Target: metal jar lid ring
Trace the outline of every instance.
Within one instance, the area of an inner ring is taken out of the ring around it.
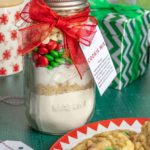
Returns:
[[[89,6],[89,2],[88,4],[87,0],[45,0],[45,1],[49,7],[50,6],[52,9],[57,10],[69,10],[82,9]]]

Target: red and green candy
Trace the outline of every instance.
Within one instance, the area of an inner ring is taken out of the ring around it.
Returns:
[[[72,64],[72,62],[70,58],[65,58],[63,57],[65,50],[64,51],[62,41],[58,41],[50,40],[48,44],[43,44],[43,43],[34,50],[32,54],[33,61],[34,61],[37,67],[46,67],[50,70],[63,64]]]

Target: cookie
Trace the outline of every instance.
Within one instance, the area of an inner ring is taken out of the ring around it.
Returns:
[[[135,150],[150,150],[150,121],[146,121],[148,122],[145,122],[144,127],[143,125],[142,130],[140,134],[138,134],[135,136],[133,141],[135,146]]]
[[[86,140],[82,142],[72,149],[73,150],[117,150],[115,149],[120,150],[134,150],[134,144],[131,142],[129,134],[129,130],[127,135],[127,131],[117,130],[114,131],[111,131],[98,134],[89,139]]]

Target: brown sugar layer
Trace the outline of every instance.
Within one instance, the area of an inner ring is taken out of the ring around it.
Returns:
[[[55,86],[46,85],[40,84],[36,85],[35,91],[33,91],[39,95],[44,95],[48,96],[60,94],[72,92],[83,90],[89,89],[93,87],[93,83],[91,80],[88,84],[84,85],[80,86],[82,85],[75,84],[71,85],[66,83],[67,84],[59,84]]]

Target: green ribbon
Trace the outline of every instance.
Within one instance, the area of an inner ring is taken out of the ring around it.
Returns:
[[[101,3],[96,5],[92,5],[91,8],[91,14],[97,18],[99,22],[99,26],[102,27],[103,21],[104,21],[106,16],[107,16],[111,13],[116,13],[119,15],[123,15],[128,19],[133,20],[131,19],[135,19],[136,21],[134,28],[135,32],[136,31],[134,36],[133,43],[134,51],[133,49],[132,66],[132,70],[133,74],[131,78],[130,80],[129,78],[129,82],[131,82],[136,79],[139,75],[139,62],[141,55],[140,57],[141,45],[140,37],[142,33],[143,20],[144,21],[143,17],[145,13],[144,9],[136,5],[127,6],[127,5],[116,4],[112,4],[105,2],[106,3]],[[125,21],[124,25],[125,29],[127,27],[127,23]],[[119,36],[121,35],[117,35],[115,36]],[[106,33],[107,34],[107,31],[105,31]],[[109,35],[105,35],[108,36],[110,36]],[[110,21],[109,23],[111,24]],[[122,75],[122,72],[121,73]]]
[[[129,19],[130,18],[135,18],[142,14],[142,11],[144,14],[144,9],[143,9],[139,6],[135,5],[127,6],[128,5],[113,4],[105,2],[106,3],[101,3],[98,5],[99,4],[95,5],[91,5],[91,12],[93,12],[99,16],[99,18],[103,19],[104,18],[110,13],[118,13],[125,16]],[[139,10],[141,11],[138,11]]]
[[[91,8],[97,7],[98,4],[102,4],[107,3],[109,2],[106,0],[88,0],[88,1],[90,4]]]

